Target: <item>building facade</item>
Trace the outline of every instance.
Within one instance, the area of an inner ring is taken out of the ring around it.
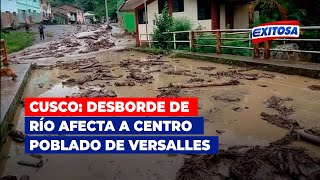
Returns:
[[[37,23],[41,22],[40,2],[40,1],[41,0],[16,0],[18,12],[18,18],[20,23],[26,23],[24,22],[31,23]]]
[[[51,5],[48,0],[40,0],[40,4],[41,20],[44,21],[45,21],[53,19]]]
[[[59,8],[64,10],[68,12],[68,16],[70,24],[71,23],[78,23],[83,24],[85,19],[84,18],[84,10],[78,7],[67,5],[63,5],[59,7]]]
[[[155,26],[155,15],[160,15],[164,6],[166,2],[168,5],[169,14],[176,18],[180,17],[184,17],[190,20],[193,25],[193,29],[201,29],[205,30],[220,29],[231,28],[240,29],[249,27],[249,18],[248,1],[242,0],[219,0],[221,1],[213,0],[147,0],[147,16],[145,13],[144,2],[140,0],[128,0],[122,4],[122,6],[118,9],[122,12],[135,11],[136,26],[137,40],[138,42],[141,34],[152,33]],[[146,36],[141,36],[141,40],[146,40]],[[148,21],[146,26],[146,19],[149,20]]]
[[[18,23],[18,16],[17,14],[18,10],[16,0],[1,0],[1,27],[8,27],[13,23]]]
[[[133,12],[123,12],[119,11],[119,9],[125,1],[126,0],[118,0],[117,3],[117,9],[118,9],[117,13],[117,17],[118,23],[126,32],[131,33],[135,33],[136,27],[135,17],[135,13]]]

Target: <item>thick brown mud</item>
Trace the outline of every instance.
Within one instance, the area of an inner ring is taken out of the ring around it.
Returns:
[[[309,89],[311,85],[320,84],[319,80],[262,71],[249,68],[243,68],[179,58],[175,59],[159,56],[151,56],[133,51],[118,51],[109,50],[104,52],[98,52],[77,57],[64,57],[48,66],[35,66],[24,93],[24,97],[155,97],[199,97],[199,115],[205,117],[205,135],[219,135],[220,153],[216,155],[198,156],[191,157],[186,155],[71,155],[42,155],[47,160],[41,168],[27,167],[16,163],[25,157],[23,144],[14,142],[9,138],[1,155],[0,172],[1,176],[11,174],[19,176],[29,174],[32,180],[45,179],[152,179],[204,179],[227,178],[242,179],[246,173],[249,180],[257,177],[276,178],[304,178],[319,167],[319,162],[313,157],[320,157],[320,148],[291,136],[286,136],[296,123],[305,129],[313,129],[320,126],[320,92]],[[24,113],[22,105],[13,122],[17,130],[24,131]],[[276,145],[271,144],[284,137],[288,137]],[[214,84],[220,86],[202,86]],[[234,82],[230,85],[224,83],[227,82]],[[191,85],[186,88],[180,85]],[[311,131],[316,134],[317,130]],[[271,117],[275,115],[280,117]]]

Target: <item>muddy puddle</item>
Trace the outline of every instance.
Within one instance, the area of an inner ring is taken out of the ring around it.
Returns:
[[[118,97],[156,97],[161,94],[165,96],[172,95],[182,97],[199,97],[199,115],[205,116],[205,135],[219,135],[220,149],[226,149],[235,145],[259,145],[264,147],[286,135],[289,130],[277,126],[267,121],[262,120],[261,113],[273,115],[280,113],[275,109],[268,107],[267,100],[273,96],[285,98],[290,97],[292,101],[286,101],[281,104],[291,108],[295,111],[286,117],[298,122],[301,127],[306,128],[320,127],[320,116],[318,112],[320,108],[320,93],[307,87],[320,84],[319,80],[243,68],[179,58],[175,59],[157,56],[151,57],[147,54],[132,51],[122,52],[107,51],[100,53],[96,53],[93,61],[79,65],[75,64],[70,65],[60,64],[49,70],[39,68],[33,71],[24,93],[24,97],[52,97],[81,96],[89,91],[97,96],[108,94],[112,91]],[[3,157],[0,166],[0,174],[5,175],[11,174],[16,175],[29,174],[32,180],[43,179],[137,179],[176,179],[178,170],[183,166],[185,159],[191,156],[183,155],[170,156],[165,155],[44,155],[46,161],[43,167],[39,168],[27,167],[18,165],[17,161],[25,156],[23,144],[12,142],[9,138],[1,155]],[[24,131],[24,114],[22,105],[17,112],[14,122],[18,130]],[[292,146],[306,148],[310,154],[320,152],[320,148],[303,142],[293,142]],[[177,83],[190,87],[170,90],[169,85],[177,85]],[[221,84],[236,79],[241,84],[222,86]],[[91,54],[81,57],[84,58],[93,58]],[[74,61],[78,58],[70,58],[68,62]],[[196,83],[204,87],[194,87]],[[225,73],[233,70],[231,74]],[[319,153],[314,155],[320,157]],[[151,64],[150,59],[154,60]]]

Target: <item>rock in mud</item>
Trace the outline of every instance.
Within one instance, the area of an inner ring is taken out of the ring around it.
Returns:
[[[216,133],[221,134],[226,132],[223,130],[216,130]]]
[[[308,88],[314,91],[320,91],[320,85],[310,85],[312,86],[308,86]]]
[[[39,88],[43,88],[45,84],[43,83],[39,83],[38,86]]]
[[[271,115],[264,112],[262,112],[261,115],[262,119],[272,124],[277,126],[278,127],[283,128],[289,130],[295,127],[299,127],[299,123],[298,122],[283,115]]]
[[[244,110],[245,109],[247,108],[237,107],[239,106],[235,107],[232,107],[232,110],[236,112],[240,112]]]
[[[57,77],[60,79],[65,79],[71,77],[68,75],[61,75]]]
[[[220,71],[216,73],[213,74],[209,74],[209,76],[212,76],[217,78],[226,77],[230,77],[236,79],[256,80],[259,78],[274,78],[275,76],[271,74],[264,73],[260,74],[254,73],[243,73],[246,71],[253,70],[249,68],[249,69],[232,70],[226,71]]]
[[[262,88],[269,87],[268,85],[267,85],[257,85],[260,87],[264,87]]]

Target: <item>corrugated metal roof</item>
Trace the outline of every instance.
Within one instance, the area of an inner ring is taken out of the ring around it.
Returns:
[[[119,11],[135,11],[133,10],[139,6],[145,2],[142,0],[129,0],[125,2],[124,2],[122,6],[120,6]]]

